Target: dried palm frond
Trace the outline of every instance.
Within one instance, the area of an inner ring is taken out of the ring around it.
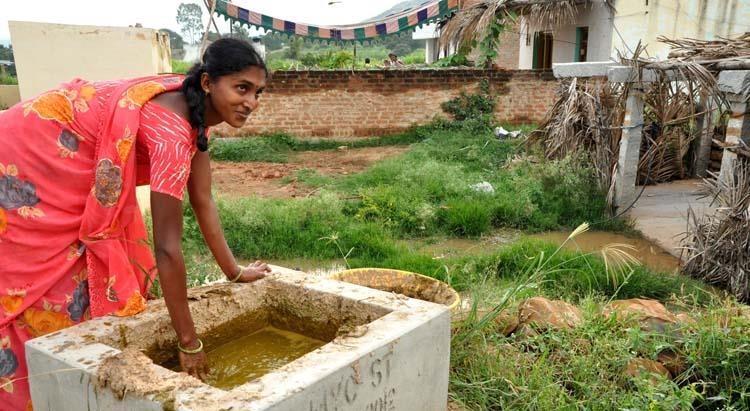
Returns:
[[[750,33],[745,33],[735,38],[724,38],[720,37],[715,40],[701,40],[689,38],[674,39],[670,39],[664,36],[657,37],[657,40],[669,45],[672,50],[669,55],[670,59],[688,60],[702,62],[713,65],[712,61],[723,59],[739,57],[747,57],[750,53]]]
[[[531,135],[526,143],[532,145],[540,144],[543,148],[548,159],[559,159],[575,153],[588,153],[599,178],[600,187],[605,190],[609,190],[612,179],[612,172],[616,163],[621,131],[610,127],[613,122],[620,121],[623,111],[620,101],[622,90],[620,86],[601,81],[584,81],[574,78],[561,82],[556,101],[547,116],[541,129]]]
[[[574,22],[581,8],[603,3],[601,1],[591,0],[482,0],[476,3],[464,8],[441,25],[440,46],[456,45],[459,49],[473,44],[487,34],[492,23],[498,20],[503,23],[509,20],[513,20],[515,16],[522,16],[535,26],[551,28],[560,25]],[[603,5],[614,11],[611,0],[604,0]]]
[[[704,194],[712,197],[717,208],[715,212],[700,217],[690,208],[688,214],[688,226],[683,239],[683,256],[686,260],[682,273],[728,290],[741,301],[750,303],[750,210],[750,167],[744,160],[736,164],[732,178],[720,179],[714,173],[711,179],[704,180],[702,188]]]

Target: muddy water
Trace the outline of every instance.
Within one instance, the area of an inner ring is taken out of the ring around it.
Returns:
[[[645,239],[607,232],[590,231],[577,236],[566,244],[565,248],[571,250],[579,250],[585,252],[598,252],[605,246],[609,244],[628,244],[636,249],[632,251],[626,250],[630,254],[635,257],[646,267],[654,271],[661,272],[675,272],[679,267],[679,260],[654,243]],[[570,233],[566,232],[550,232],[532,235],[529,237],[559,244],[563,243]]]
[[[322,346],[325,342],[308,337],[292,332],[268,326],[248,335],[235,339],[215,348],[207,353],[212,371],[208,378],[207,383],[218,388],[229,390],[261,376],[273,370],[281,367],[310,352]]]
[[[598,252],[605,246],[609,244],[627,244],[632,246],[636,249],[628,252],[639,260],[645,267],[658,272],[673,272],[679,268],[679,260],[654,243],[642,238],[608,232],[590,231],[578,236],[565,247],[570,250],[579,250],[585,252]],[[453,238],[423,239],[399,241],[413,251],[430,255],[436,259],[440,259],[470,255],[475,256],[494,253],[500,248],[516,241],[525,234],[516,230],[497,230],[479,239]],[[345,270],[344,260],[319,260],[299,258],[287,260],[271,260],[271,264],[297,269],[313,274],[325,276]],[[558,244],[562,244],[569,235],[569,230],[528,235],[528,237]]]
[[[634,250],[626,250],[648,268],[658,272],[673,272],[679,268],[679,260],[654,243],[643,238],[608,232],[590,231],[577,236],[574,240],[567,243],[565,248],[570,250],[586,252],[597,252],[609,244],[626,244],[632,246]],[[452,238],[440,240],[430,243],[419,241],[408,242],[412,249],[419,252],[427,253],[437,259],[468,255],[479,255],[496,252],[500,247],[513,243],[524,235],[520,231],[504,230],[495,232],[480,239],[460,239]],[[557,231],[530,235],[527,237],[557,244],[561,244],[568,238],[570,231]]]

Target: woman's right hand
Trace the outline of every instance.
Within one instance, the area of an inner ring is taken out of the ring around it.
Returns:
[[[206,353],[203,351],[193,354],[184,353],[180,351],[179,354],[179,360],[182,371],[200,380],[205,382],[209,371],[208,361]]]
[[[265,277],[269,273],[271,272],[271,268],[267,264],[260,261],[256,261],[249,265],[244,267],[240,266],[240,272],[239,277],[235,282],[247,283],[256,281]]]

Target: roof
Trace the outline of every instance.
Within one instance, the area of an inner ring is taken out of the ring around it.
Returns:
[[[363,42],[387,36],[410,32],[416,28],[429,23],[446,19],[459,9],[459,0],[406,0],[378,16],[365,22],[350,25],[318,26],[280,19],[242,8],[225,0],[217,0],[215,12],[226,19],[244,25],[294,36],[298,36],[325,42]]]

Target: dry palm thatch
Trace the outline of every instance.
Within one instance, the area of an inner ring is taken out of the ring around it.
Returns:
[[[610,124],[621,123],[625,105],[619,101],[623,94],[623,86],[600,81],[587,81],[573,78],[561,82],[557,95],[557,100],[549,112],[542,128],[531,135],[527,142],[531,145],[539,144],[543,147],[546,157],[550,159],[560,159],[572,154],[586,153],[598,174],[599,185],[602,189],[611,191],[614,171],[617,161],[621,132],[620,128],[611,128]]]
[[[705,180],[702,187],[705,195],[713,197],[717,208],[715,212],[699,218],[693,210],[689,209],[687,231],[683,240],[683,256],[687,258],[682,273],[728,290],[741,301],[750,303],[750,210],[750,167],[744,160],[736,165],[732,178],[721,180],[715,174],[713,179]]]
[[[668,81],[667,79],[658,79],[644,95],[645,110],[644,119],[647,125],[644,129],[639,166],[639,184],[645,185],[666,182],[687,177],[691,174],[692,154],[693,143],[696,139],[700,131],[695,128],[695,101],[699,100],[697,88],[684,86],[685,84]]]
[[[489,33],[491,24],[496,21],[504,22],[519,15],[524,17],[537,26],[551,28],[563,24],[574,22],[581,7],[602,3],[602,1],[592,0],[482,0],[463,9],[443,24],[441,29],[440,46],[456,45],[459,49],[473,44]],[[604,5],[614,10],[610,0],[603,0]]]

